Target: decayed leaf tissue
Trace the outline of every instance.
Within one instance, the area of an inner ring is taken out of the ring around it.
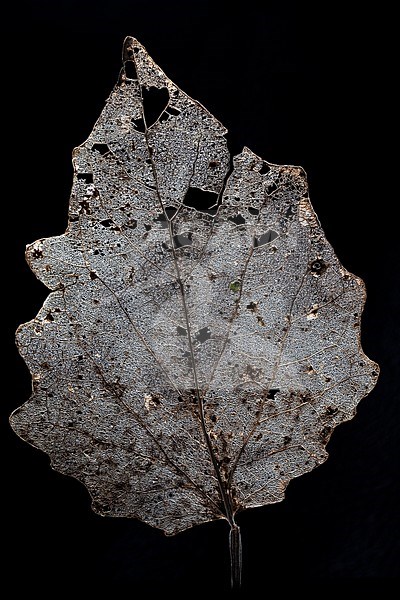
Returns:
[[[230,524],[234,582],[240,578],[240,538],[234,515],[243,509],[281,501],[289,481],[327,460],[326,445],[335,426],[353,416],[358,402],[374,387],[379,368],[364,355],[360,346],[360,319],[365,298],[364,283],[341,266],[323,232],[309,200],[306,175],[300,167],[270,165],[247,148],[231,162],[223,125],[167,78],[134,38],[126,38],[120,78],[88,139],[73,152],[74,176],[66,234],[37,241],[27,247],[27,259],[36,276],[52,291],[36,318],[18,328],[17,344],[33,376],[33,396],[11,416],[12,427],[20,437],[49,454],[54,469],[80,479],[91,492],[94,510],[102,515],[136,517],[171,534],[213,519],[226,518]]]

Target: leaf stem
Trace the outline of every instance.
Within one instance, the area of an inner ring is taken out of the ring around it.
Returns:
[[[231,589],[239,589],[241,586],[242,564],[242,547],[240,527],[233,521],[229,534],[230,561],[231,563]]]
[[[231,585],[232,589],[239,589],[241,582],[242,558],[240,529],[235,522],[234,513],[231,495],[222,477],[218,462],[207,430],[204,413],[203,398],[199,388],[191,330],[191,326],[185,291],[174,244],[173,236],[172,223],[167,214],[162,200],[158,182],[157,171],[148,137],[148,128],[144,111],[142,84],[138,76],[138,82],[140,90],[142,114],[145,129],[144,134],[155,182],[155,192],[166,220],[169,225],[168,229],[171,247],[174,260],[177,281],[180,289],[183,308],[186,324],[193,376],[201,425],[202,430],[218,484],[221,498],[224,508],[225,516],[230,526],[229,540],[231,563]],[[134,63],[136,68],[136,60],[133,58]],[[194,170],[195,165],[193,165],[193,174]],[[198,154],[198,147],[197,152],[196,161]]]

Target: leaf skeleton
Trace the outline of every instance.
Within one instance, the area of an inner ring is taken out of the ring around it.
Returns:
[[[326,461],[326,445],[335,426],[353,417],[357,404],[375,385],[379,367],[365,356],[360,345],[360,315],[366,298],[363,282],[342,266],[326,238],[310,202],[306,176],[300,167],[269,164],[246,147],[231,161],[223,125],[165,75],[137,40],[127,36],[123,48],[123,64],[119,79],[87,140],[73,151],[74,175],[69,207],[69,222],[66,234],[37,241],[27,247],[27,260],[34,273],[51,291],[37,317],[17,329],[17,345],[32,374],[33,396],[11,415],[11,426],[22,439],[49,454],[53,468],[84,483],[92,498],[93,510],[102,515],[137,518],[171,535],[207,521],[223,519],[228,523],[232,587],[241,585],[241,539],[237,516],[243,509],[280,502],[290,481]]]

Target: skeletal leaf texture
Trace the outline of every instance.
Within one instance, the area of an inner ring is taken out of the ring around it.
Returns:
[[[36,318],[18,328],[17,344],[33,376],[33,393],[29,401],[13,413],[10,423],[20,437],[49,454],[54,469],[83,481],[92,496],[94,510],[103,515],[136,517],[171,534],[210,520],[225,518],[231,523],[239,510],[281,501],[289,481],[321,464],[328,457],[325,447],[335,426],[353,416],[357,404],[374,386],[379,368],[364,355],[360,346],[360,319],[365,297],[364,284],[342,266],[327,241],[309,200],[305,173],[300,167],[271,165],[246,148],[230,162],[224,125],[170,81],[134,38],[124,40],[123,65],[118,82],[88,139],[73,152],[74,176],[66,234],[38,241],[27,247],[27,260],[34,273],[52,291]]]

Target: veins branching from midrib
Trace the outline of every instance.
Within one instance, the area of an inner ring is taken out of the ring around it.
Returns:
[[[254,253],[253,243],[250,248],[249,253],[242,269],[239,275],[240,283],[239,295],[236,302],[235,307],[232,312],[228,329],[222,347],[211,374],[205,393],[209,390],[214,377],[229,340],[229,334],[235,320],[238,316],[240,303],[242,296],[245,279],[248,267]],[[259,405],[258,415],[255,419],[249,433],[244,440],[241,446],[234,462],[230,470],[228,478],[227,489],[231,489],[233,478],[241,457],[247,446],[247,445],[260,423],[264,406],[264,399],[260,398]],[[284,337],[279,347],[269,383],[266,389],[268,392],[272,389],[286,342],[290,330],[293,307],[303,285],[306,273],[304,273],[302,280],[296,293],[291,303],[289,313],[289,325]],[[261,210],[266,204],[269,199],[268,196],[264,196],[264,200],[257,218],[254,228],[259,224],[261,216]]]
[[[216,515],[220,514],[218,508],[213,500],[169,455],[157,438],[145,422],[135,410],[128,404],[124,401],[122,397],[115,393],[115,389],[107,380],[103,372],[79,335],[76,323],[68,310],[66,299],[64,294],[62,294],[65,312],[69,315],[70,322],[74,328],[76,341],[78,345],[84,352],[93,365],[95,371],[101,379],[103,387],[113,396],[117,404],[126,410],[144,430],[158,448],[168,464],[179,474],[186,479],[198,495],[211,505]]]
[[[209,504],[217,517],[221,514],[219,508],[215,503],[211,497],[194,482],[188,474],[172,460],[149,428],[136,412],[120,398],[116,395],[112,387],[107,381],[103,373],[89,352],[85,349],[86,354],[92,362],[102,381],[104,386],[114,397],[118,403],[123,405],[128,412],[130,412],[139,424],[147,433],[153,441],[159,448],[161,452],[174,469],[187,479],[194,488]],[[97,274],[97,278],[104,286],[113,295],[127,319],[133,330],[139,338],[144,346],[150,353],[170,384],[176,391],[179,396],[181,393],[165,369],[152,349],[137,329],[132,320],[128,312],[121,302],[117,294],[105,281],[101,276]],[[86,267],[89,271],[91,270],[83,237],[81,225],[79,228],[82,247],[82,252]],[[68,313],[64,294],[63,299],[66,312]],[[79,335],[75,328],[76,339],[79,340]],[[69,320],[72,322],[71,315]],[[148,146],[147,136],[146,141]],[[216,472],[217,481],[218,476]]]
[[[168,218],[165,209],[161,196],[158,182],[157,171],[154,161],[152,148],[149,142],[147,125],[144,110],[142,87],[140,80],[135,58],[133,58],[138,76],[138,83],[140,91],[142,115],[145,130],[144,135],[155,182],[155,190],[161,209],[168,224],[168,229],[177,279],[181,295],[183,309],[186,325],[191,362],[201,428],[210,457],[211,462],[217,479],[222,502],[224,507],[225,515],[231,527],[235,527],[234,513],[231,499],[222,478],[217,459],[206,427],[203,402],[203,398],[199,389],[194,350],[192,341],[191,326],[187,307],[185,291],[180,271],[173,239],[172,224]]]
[[[233,324],[239,313],[240,302],[242,297],[244,282],[248,266],[252,258],[255,248],[253,243],[254,235],[251,238],[251,244],[249,252],[242,269],[237,277],[240,281],[240,287],[238,297],[236,301],[234,309],[232,310],[227,331],[222,346],[221,350],[217,358],[210,376],[205,394],[209,390],[214,377],[229,340],[229,335]],[[262,209],[266,204],[268,197],[264,197],[264,201],[260,208],[253,230],[255,232],[257,226],[260,222]],[[229,177],[226,177],[224,184],[224,193],[225,191]],[[234,167],[232,167],[232,172],[234,171]]]
[[[297,291],[292,300],[289,311],[289,321],[287,329],[279,347],[276,357],[275,364],[273,368],[269,383],[267,387],[268,393],[273,387],[277,373],[279,368],[282,355],[288,338],[292,323],[292,314],[295,303],[302,288],[307,272],[305,272],[299,285]],[[260,398],[259,402],[258,413],[249,432],[243,442],[236,457],[229,475],[228,481],[228,485],[232,486],[233,477],[239,464],[241,458],[248,444],[261,422],[265,402],[264,398]]]
[[[223,195],[226,189],[227,182],[234,170],[232,158],[230,157],[229,167],[225,176],[219,193],[216,201],[217,211],[215,217],[212,221],[209,234],[205,242],[197,259],[189,271],[186,276],[186,280],[188,280],[199,264],[205,255],[206,250],[209,243],[214,233],[215,224],[218,217],[218,213],[221,206],[222,202]],[[198,157],[196,156],[196,162]],[[190,186],[189,183],[188,190]],[[175,217],[177,213],[173,216]],[[194,168],[193,173],[194,175]]]

